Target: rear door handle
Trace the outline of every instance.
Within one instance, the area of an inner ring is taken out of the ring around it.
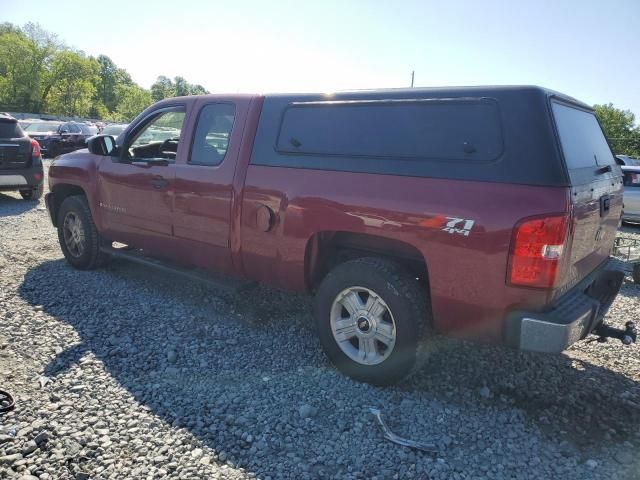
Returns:
[[[169,182],[167,179],[161,176],[154,176],[151,182],[152,186],[156,189],[161,189],[167,186]]]

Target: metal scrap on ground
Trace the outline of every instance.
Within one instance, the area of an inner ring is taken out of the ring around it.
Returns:
[[[431,453],[437,453],[438,449],[435,444],[420,442],[403,438],[393,433],[383,420],[381,416],[381,412],[379,409],[371,407],[369,410],[375,417],[384,434],[384,437],[394,443],[411,448]]]

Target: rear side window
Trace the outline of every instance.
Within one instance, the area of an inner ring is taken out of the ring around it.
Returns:
[[[235,113],[235,106],[232,104],[221,103],[206,105],[200,111],[198,118],[191,151],[190,164],[212,166],[219,165],[223,160],[227,152],[230,136],[234,121]]]
[[[17,121],[0,121],[0,138],[10,139],[11,138],[20,138],[24,136],[24,135]]]
[[[552,101],[552,108],[565,160],[569,169],[576,169],[601,165],[610,165],[615,164],[615,160],[600,126],[594,114],[590,112]]]
[[[431,159],[489,161],[498,158],[502,152],[502,132],[497,104],[490,99],[440,99],[436,100],[407,100],[324,102],[315,102],[291,105],[285,110],[277,143],[277,151],[284,153],[298,154]]]

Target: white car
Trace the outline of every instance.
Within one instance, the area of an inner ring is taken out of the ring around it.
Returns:
[[[623,221],[634,222],[640,223],[640,166],[621,166],[624,176],[624,198]]]

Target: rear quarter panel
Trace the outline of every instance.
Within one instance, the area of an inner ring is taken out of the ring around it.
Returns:
[[[550,293],[538,290],[512,287],[506,284],[508,253],[514,225],[523,217],[564,211],[567,204],[567,189],[562,187],[544,187],[452,180],[249,165],[242,204],[242,262],[247,276],[289,289],[302,290],[306,287],[305,256],[309,240],[314,234],[325,231],[341,231],[379,235],[414,245],[422,254],[427,264],[435,328],[441,332],[473,337],[497,339],[501,334],[505,314],[512,309],[541,307],[548,302]],[[472,220],[473,226],[468,236],[443,230],[442,217]],[[256,214],[262,204],[276,212],[275,228],[266,233],[257,228]]]

